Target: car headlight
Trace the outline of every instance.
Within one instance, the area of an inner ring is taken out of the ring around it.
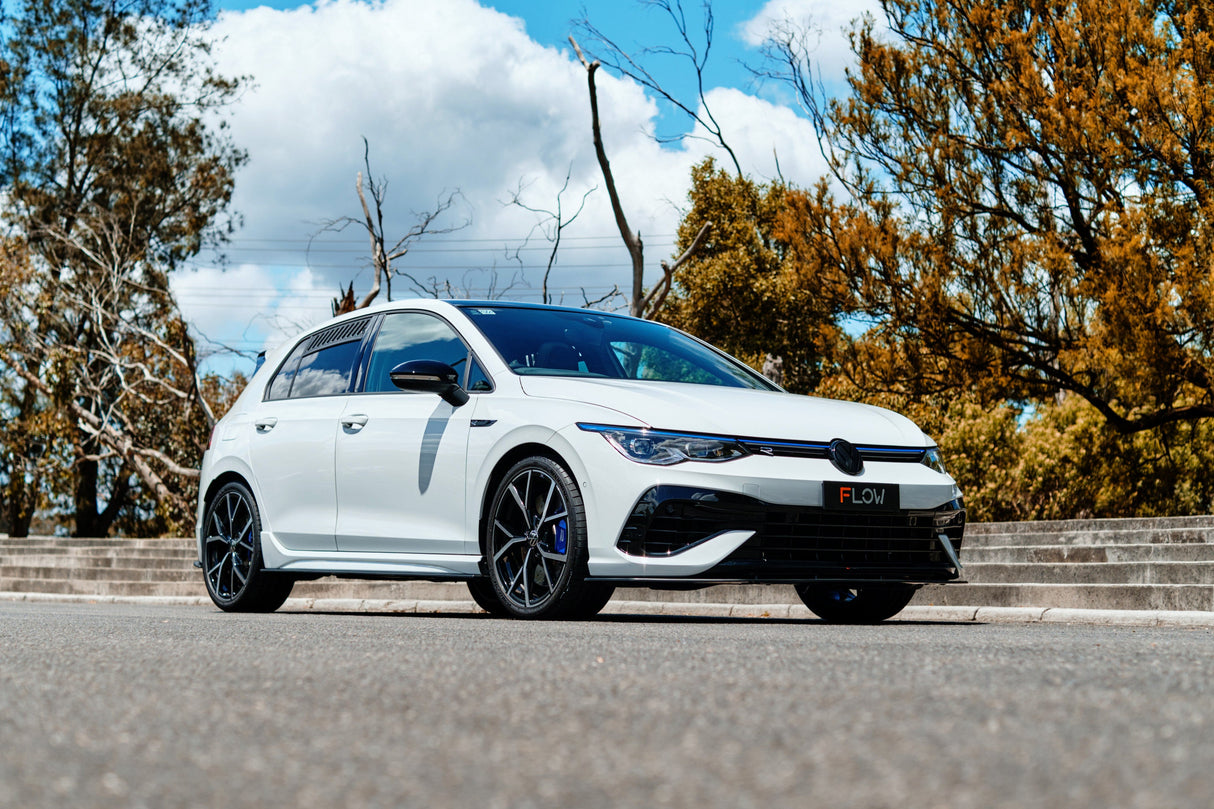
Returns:
[[[946,470],[939,451],[935,446],[925,451],[921,463],[926,466],[941,474],[947,474]]]
[[[577,424],[581,430],[600,433],[614,448],[627,458],[635,462],[658,465],[670,465],[688,461],[718,462],[731,460],[750,454],[735,440],[730,438],[590,424]]]

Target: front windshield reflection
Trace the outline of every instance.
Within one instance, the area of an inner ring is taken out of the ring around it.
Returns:
[[[469,305],[461,307],[516,374],[527,375],[562,376],[658,381],[773,390],[777,388],[747,366],[678,331],[650,321],[583,310],[542,309],[489,305]]]

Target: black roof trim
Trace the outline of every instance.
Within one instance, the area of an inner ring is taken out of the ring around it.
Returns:
[[[606,316],[633,319],[639,319],[622,312],[612,312],[594,309],[523,302],[492,300],[481,301],[467,300],[452,300],[448,302],[460,309],[491,308],[504,308],[555,311]]]

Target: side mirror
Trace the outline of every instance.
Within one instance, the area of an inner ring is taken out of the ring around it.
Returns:
[[[415,392],[435,393],[454,407],[462,406],[469,401],[469,395],[459,384],[459,373],[452,367],[442,362],[431,360],[413,360],[400,364],[391,370],[389,375],[392,382],[398,389]]]

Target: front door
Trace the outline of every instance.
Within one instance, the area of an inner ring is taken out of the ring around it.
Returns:
[[[336,442],[337,544],[340,551],[434,554],[465,554],[465,488],[468,433],[478,397],[458,409],[434,394],[403,392],[393,386],[387,374],[399,363],[417,359],[439,360],[455,367],[465,377],[471,354],[452,327],[439,317],[423,312],[397,312],[384,315],[369,358],[362,392],[351,395],[346,401]]]

